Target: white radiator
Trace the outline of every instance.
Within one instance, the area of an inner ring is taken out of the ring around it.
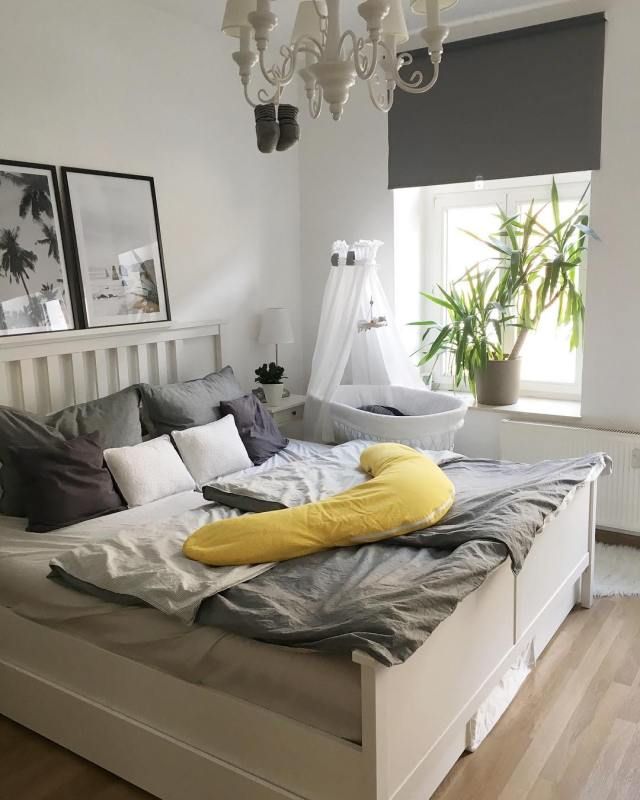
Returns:
[[[504,460],[531,462],[556,458],[569,458],[602,451],[607,453],[613,460],[613,475],[601,479],[598,484],[597,527],[640,535],[640,434],[584,428],[503,420],[500,425],[500,453]]]

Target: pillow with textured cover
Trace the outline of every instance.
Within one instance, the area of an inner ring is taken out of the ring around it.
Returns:
[[[102,446],[106,448],[138,444],[142,436],[139,408],[140,404],[140,395],[137,387],[130,387],[117,393],[82,404],[71,406],[46,417],[7,407],[0,407],[0,486],[3,491],[0,500],[0,513],[11,516],[25,516],[28,489],[15,466],[11,448],[47,446],[57,441],[62,441],[95,432],[100,433]]]
[[[135,446],[104,450],[104,458],[121,493],[130,507],[137,507],[182,492],[196,489],[194,481],[168,436],[164,435]]]
[[[209,424],[171,433],[174,443],[183,461],[200,489],[207,481],[254,466],[238,432],[233,416],[229,415]]]
[[[61,528],[121,510],[125,507],[116,490],[111,475],[104,465],[100,433],[93,433],[66,441],[57,441],[41,447],[29,447],[11,448],[11,454],[24,482],[30,485],[27,501],[28,531],[45,532]]]
[[[153,437],[206,424],[221,418],[220,405],[221,401],[232,400],[243,395],[243,391],[238,383],[230,366],[226,366],[219,371],[211,373],[203,378],[163,386],[141,385],[143,421],[147,432]]]
[[[142,440],[142,432],[140,418],[140,391],[138,387],[132,386],[110,395],[81,404],[68,407],[46,418],[46,423],[54,428],[67,439],[73,438],[95,432],[100,432],[102,444],[105,449],[139,444]]]
[[[260,465],[287,446],[289,442],[281,433],[272,415],[260,401],[252,393],[233,400],[220,403],[221,414],[231,414],[234,419],[242,441],[254,465]]]
[[[446,515],[454,502],[455,492],[454,486],[442,470],[426,456],[404,445],[396,444],[376,444],[363,451],[360,458],[360,468],[372,476],[370,480],[332,497],[297,507],[224,519],[204,526],[191,535],[183,544],[183,553],[189,558],[213,566],[229,566],[277,562],[300,557],[327,549],[375,542],[421,530],[437,523]]]

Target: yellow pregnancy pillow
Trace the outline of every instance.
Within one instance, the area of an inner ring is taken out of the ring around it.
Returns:
[[[208,524],[195,532],[184,542],[183,553],[191,559],[214,566],[228,566],[283,561],[331,548],[377,541],[413,532],[435,524],[443,518],[452,506],[455,492],[453,485],[441,469],[428,458],[409,447],[397,444],[376,444],[363,451],[360,460],[360,467],[372,476],[371,480],[330,498],[293,508],[231,518]]]

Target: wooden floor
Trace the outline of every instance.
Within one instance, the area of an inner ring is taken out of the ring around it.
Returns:
[[[507,713],[475,754],[462,757],[436,795],[437,800],[638,800],[640,796],[640,598],[599,599],[591,611],[575,610],[556,636]],[[150,800],[150,796],[0,716],[0,800]]]

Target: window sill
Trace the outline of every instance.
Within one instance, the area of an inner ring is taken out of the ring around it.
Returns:
[[[465,400],[471,412],[482,412],[497,413],[504,417],[513,418],[525,418],[533,420],[548,421],[554,420],[567,421],[573,420],[578,422],[581,418],[581,402],[547,398],[527,397],[521,397],[516,404],[504,406],[478,405],[471,394],[455,392],[455,394]]]

